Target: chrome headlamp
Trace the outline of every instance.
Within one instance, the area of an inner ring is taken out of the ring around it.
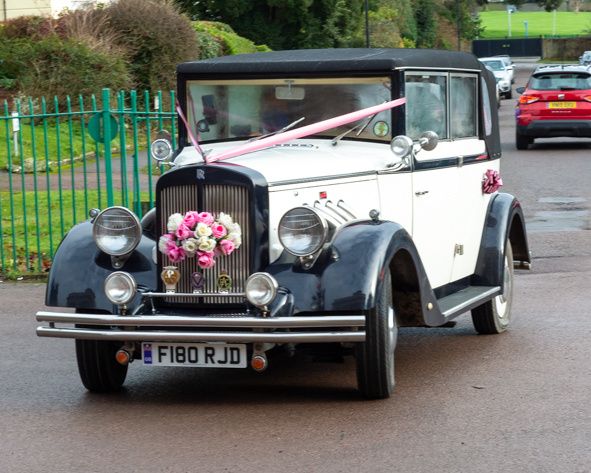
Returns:
[[[278,284],[275,278],[268,273],[260,272],[250,275],[246,282],[245,289],[246,297],[250,303],[260,308],[264,308],[274,300],[277,294]]]
[[[129,210],[123,207],[115,206],[106,209],[99,213],[93,223],[93,237],[96,244],[102,251],[112,256],[122,256],[131,252],[136,248],[140,241],[142,231],[140,222],[137,216]]]
[[[167,140],[163,138],[159,138],[152,142],[150,147],[151,155],[155,160],[161,162],[169,160],[173,153],[172,144]]]
[[[403,160],[405,158],[410,154],[412,150],[413,142],[411,138],[407,136],[403,135],[398,135],[392,139],[391,144],[391,151],[399,160]]]
[[[279,239],[284,248],[290,253],[299,257],[311,255],[320,250],[326,241],[328,233],[328,226],[326,220],[313,209],[309,207],[297,207],[290,210],[284,214],[279,223],[278,232]]]
[[[129,273],[121,271],[113,272],[106,278],[104,286],[106,297],[113,303],[120,306],[125,305],[132,301],[135,296],[137,289],[137,285],[135,280]]]

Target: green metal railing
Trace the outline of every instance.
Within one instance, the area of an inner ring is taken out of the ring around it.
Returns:
[[[112,93],[109,89],[103,89],[100,98],[93,96],[85,100],[82,96],[60,100],[56,97],[49,103],[45,98],[7,101],[0,105],[0,274],[15,275],[44,272],[48,269],[58,244],[70,227],[87,219],[89,209],[120,205],[133,209],[140,217],[146,210],[153,207],[155,182],[160,170],[149,158],[149,144],[155,131],[165,129],[176,137],[175,92],[151,94],[147,92],[138,95],[137,91]]]

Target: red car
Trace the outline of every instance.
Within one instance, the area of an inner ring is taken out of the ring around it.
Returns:
[[[535,138],[560,137],[591,137],[591,67],[575,65],[548,65],[539,67],[531,76],[526,87],[520,87],[515,90],[521,95],[518,101],[516,112],[516,148],[525,151]]]

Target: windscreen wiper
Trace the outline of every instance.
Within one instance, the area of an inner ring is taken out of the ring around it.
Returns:
[[[306,119],[304,118],[306,117],[301,117],[293,122],[278,130],[265,134],[257,136],[248,140],[247,142],[250,142],[255,141],[275,135],[286,131],[292,128],[296,125]]]

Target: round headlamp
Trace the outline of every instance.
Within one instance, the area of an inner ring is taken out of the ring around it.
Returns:
[[[134,250],[139,243],[141,236],[141,225],[139,220],[135,214],[129,210],[123,207],[111,207],[102,211],[95,219],[93,223],[93,235],[96,245],[104,252],[112,256],[122,256],[127,254]]]
[[[137,284],[133,277],[127,272],[119,271],[112,273],[106,278],[104,287],[107,298],[113,303],[117,305],[125,305],[132,301],[135,296],[137,288]]]
[[[322,247],[326,240],[328,232],[328,227],[326,221],[314,209],[307,207],[297,207],[290,210],[284,214],[279,223],[278,232],[279,239],[284,248],[290,253],[296,256],[307,256],[315,253]]]
[[[401,160],[408,156],[412,150],[413,142],[411,138],[407,136],[403,135],[399,135],[392,139],[391,144],[391,151],[397,158]]]
[[[247,298],[250,303],[260,308],[264,307],[271,303],[275,298],[277,293],[278,284],[274,277],[267,273],[261,272],[252,274],[247,280],[245,287],[245,293]]]
[[[166,139],[160,138],[153,141],[150,147],[151,155],[155,160],[160,161],[167,161],[172,156],[173,152],[172,144]]]

